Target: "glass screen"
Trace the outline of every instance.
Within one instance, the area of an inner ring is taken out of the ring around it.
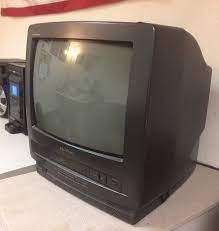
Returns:
[[[92,150],[120,155],[123,155],[124,149],[125,123],[126,112],[130,70],[132,54],[132,44],[128,43],[119,43],[83,40],[39,40],[37,44],[35,57],[33,81],[35,111],[37,126],[41,129],[64,140],[72,143]]]

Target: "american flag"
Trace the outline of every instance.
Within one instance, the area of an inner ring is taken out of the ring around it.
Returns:
[[[80,9],[97,5],[111,3],[120,1],[122,0],[0,0],[1,2],[1,15],[4,16],[12,16],[16,17],[29,16],[43,14],[59,13],[73,10]]]

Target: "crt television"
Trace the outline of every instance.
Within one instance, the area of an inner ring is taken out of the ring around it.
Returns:
[[[211,69],[204,60],[200,49],[194,38],[183,29],[144,23],[72,22],[57,22],[33,25],[29,27],[27,49],[26,84],[27,119],[31,153],[37,164],[37,171],[43,176],[71,193],[104,210],[132,224],[135,223],[167,199],[189,176],[195,168],[199,138],[205,126],[211,75]]]

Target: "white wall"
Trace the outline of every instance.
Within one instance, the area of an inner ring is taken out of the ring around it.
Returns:
[[[0,58],[25,58],[25,51],[27,31],[29,25],[35,23],[53,21],[88,20],[128,21],[138,22],[139,21],[150,22],[183,27],[193,34],[200,44],[202,51],[207,62],[213,69],[212,83],[206,128],[201,138],[199,156],[199,160],[208,164],[215,166],[219,168],[219,1],[217,0],[126,0],[126,1],[115,4],[91,8],[68,13],[45,16],[39,16],[24,18],[12,18],[0,17]]]

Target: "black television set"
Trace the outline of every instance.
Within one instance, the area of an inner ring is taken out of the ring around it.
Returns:
[[[125,221],[134,224],[162,203],[188,178],[195,168],[199,141],[200,136],[205,126],[211,75],[211,69],[205,62],[200,49],[195,39],[183,29],[146,23],[94,22],[57,22],[31,25],[28,32],[26,75],[26,99],[28,132],[30,141],[31,155],[36,160],[38,173],[69,192]]]

